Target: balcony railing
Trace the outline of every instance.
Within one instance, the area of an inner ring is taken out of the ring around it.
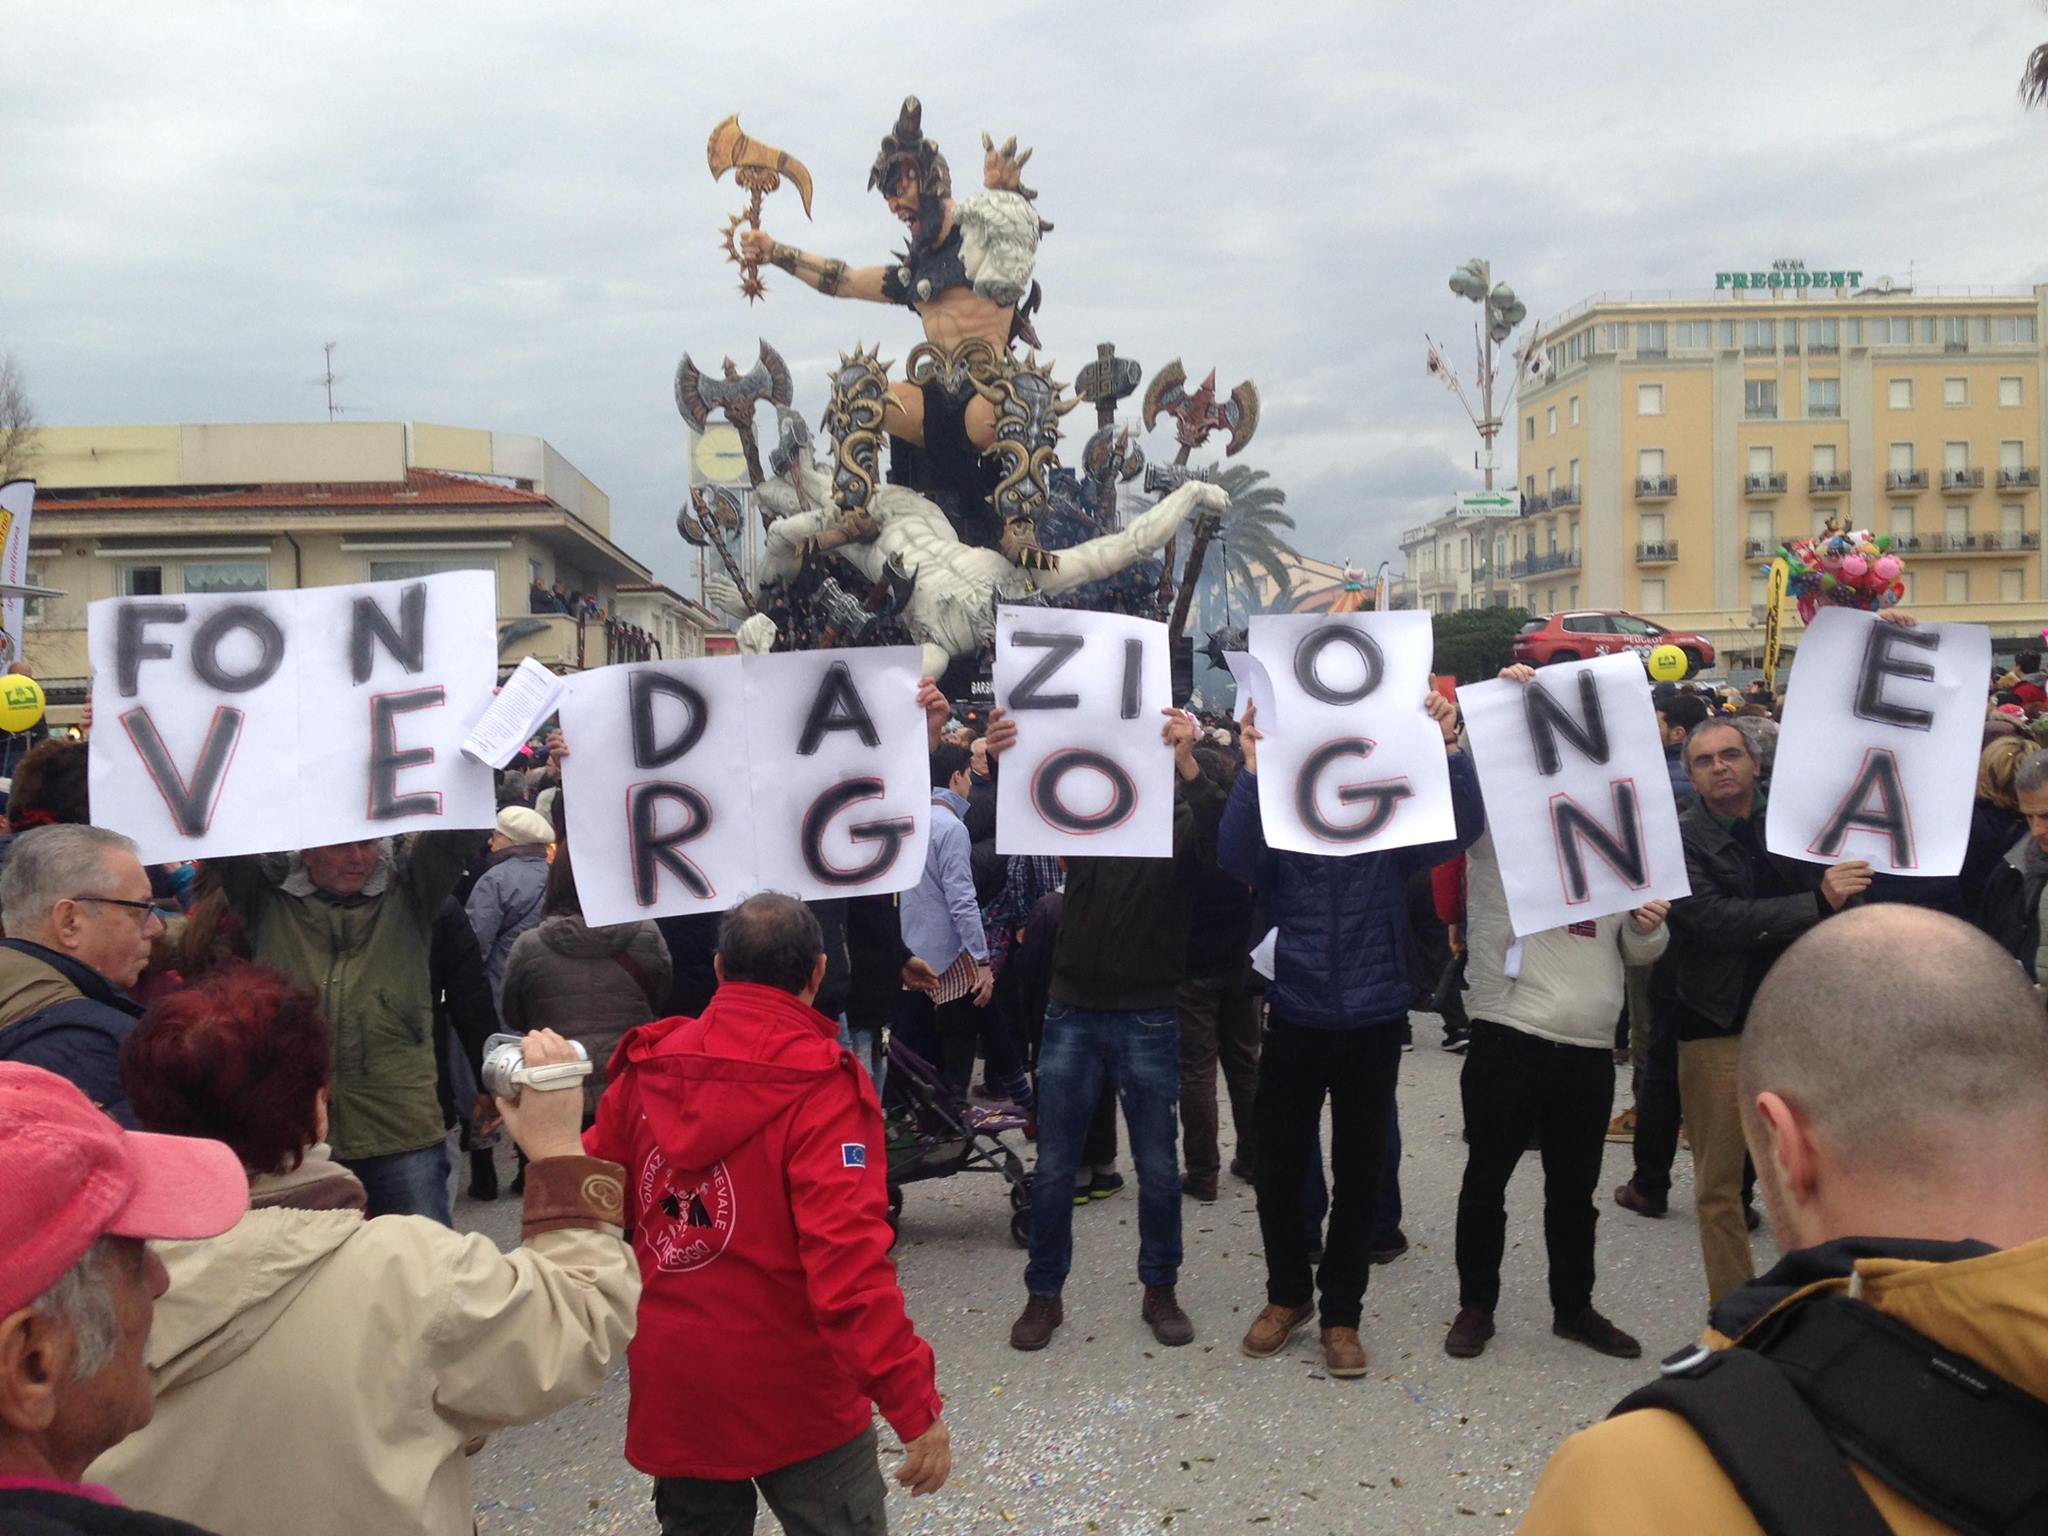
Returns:
[[[1903,553],[1913,553],[1932,547],[1932,540],[1922,535],[1893,533],[1890,537],[1889,549],[1894,552]]]
[[[1579,564],[1579,556],[1573,551],[1556,551],[1538,555],[1533,555],[1514,561],[1509,567],[1508,574],[1513,579],[1521,579],[1576,568]]]
[[[1966,494],[1982,488],[1984,483],[1984,471],[1980,468],[1945,468],[1942,473],[1941,487],[1944,492]]]
[[[1679,547],[1676,541],[1659,541],[1637,544],[1636,549],[1636,561],[1642,564],[1664,564],[1676,562],[1679,557]]]
[[[1949,533],[1921,536],[1916,542],[1920,552],[1938,554],[1994,554],[2037,550],[2040,544],[2040,535],[2034,532],[2004,531],[1979,533]],[[1893,548],[1899,547],[1899,541],[1894,539]]]
[[[1966,353],[1969,349],[1969,344],[1967,340],[1950,339],[1944,342],[1944,353]]]
[[[2030,466],[2011,466],[1999,468],[1997,482],[1999,489],[2038,487],[2040,481],[2040,472],[2038,467]]]
[[[1635,483],[1635,497],[1639,500],[1668,499],[1676,497],[1678,484],[1676,476],[1639,476]]]
[[[1550,509],[1550,497],[1548,493],[1524,493],[1522,500],[1522,515],[1527,516],[1541,515]]]
[[[1822,404],[1808,403],[1807,416],[1812,419],[1839,419],[1841,412],[1839,404]]]
[[[1783,494],[1787,488],[1787,474],[1780,472],[1754,473],[1745,475],[1745,494],[1752,496],[1769,496]]]
[[[1755,559],[1762,558],[1776,550],[1776,544],[1754,539],[1745,539],[1743,549],[1745,559]]]
[[[1847,493],[1850,488],[1850,474],[1844,471],[1830,472],[1814,472],[1809,475],[1809,495],[1837,495]]]
[[[1574,485],[1557,488],[1548,494],[1549,507],[1554,510],[1579,506],[1581,501],[1580,487]]]
[[[1886,491],[1924,491],[1928,486],[1928,473],[1925,469],[1894,470],[1887,471],[1886,482]]]

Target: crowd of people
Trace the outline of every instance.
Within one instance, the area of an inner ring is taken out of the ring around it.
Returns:
[[[1176,782],[1171,858],[1001,856],[996,791],[1016,727],[997,709],[966,725],[926,680],[933,829],[921,878],[901,895],[809,902],[762,893],[721,914],[591,927],[576,898],[557,731],[500,780],[497,826],[150,869],[125,837],[90,825],[85,742],[36,743],[14,769],[0,854],[0,1415],[0,1528],[45,1532],[465,1531],[474,1519],[465,1456],[492,1430],[541,1419],[630,1362],[626,1460],[654,1479],[655,1522],[668,1534],[749,1530],[758,1499],[793,1533],[884,1529],[877,1411],[906,1449],[894,1476],[914,1494],[941,1488],[952,1463],[937,1361],[914,1327],[893,1262],[889,1149],[920,1113],[897,1076],[913,1062],[964,1116],[1014,1111],[1035,1148],[1015,1350],[1048,1350],[1064,1324],[1078,1209],[1120,1194],[1119,1120],[1134,1168],[1140,1317],[1161,1346],[1187,1346],[1205,1329],[1180,1303],[1184,1202],[1212,1203],[1232,1176],[1255,1189],[1266,1281],[1239,1349],[1267,1361],[1309,1327],[1330,1378],[1365,1375],[1364,1299],[1374,1267],[1403,1257],[1397,1081],[1414,1011],[1436,1014],[1460,1066],[1466,1159],[1455,1214],[1456,1308],[1443,1351],[1479,1358],[1497,1332],[1510,1175],[1537,1150],[1553,1335],[1565,1344],[1631,1360],[1643,1346],[1595,1306],[1603,1144],[1629,1141],[1634,1171],[1607,1199],[1639,1219],[1666,1217],[1680,1138],[1690,1146],[1701,1259],[1697,1317],[1629,1320],[1668,1334],[1705,1320],[1704,1346],[1554,1457],[1523,1528],[1548,1532],[1965,1529],[1970,1486],[1929,1449],[2041,1429],[2048,1406],[2048,1029],[2038,995],[2048,863],[2048,705],[2038,655],[1991,679],[1968,858],[1954,878],[1913,880],[1774,856],[1763,837],[1781,701],[1769,693],[1662,684],[1655,692],[1692,895],[1518,938],[1454,697],[1427,696],[1447,761],[1456,833],[1446,843],[1330,858],[1272,848],[1259,816],[1260,721],[1165,711],[1159,744]],[[501,1136],[512,1140],[523,1240],[511,1252],[453,1228],[451,1141],[466,1151],[471,1196],[498,1198]],[[1972,1389],[1919,1425],[1888,1349],[1902,1330]],[[575,1091],[486,1092],[486,1042],[519,1035],[527,1068],[592,1066]],[[2048,1514],[2040,1440],[1995,1487],[2007,1510]],[[1807,1351],[1841,1328],[1868,1372],[1823,1394]],[[1755,1276],[1759,1194],[1786,1256]],[[1819,1443],[1829,1455],[1801,1481],[1779,1463]]]

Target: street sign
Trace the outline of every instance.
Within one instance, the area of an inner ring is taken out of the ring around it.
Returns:
[[[1512,492],[1477,492],[1457,494],[1457,515],[1463,517],[1513,517],[1519,514],[1519,496]]]

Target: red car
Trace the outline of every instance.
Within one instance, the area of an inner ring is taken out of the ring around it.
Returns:
[[[1716,655],[1713,646],[1697,633],[1671,630],[1623,611],[1573,611],[1532,619],[1521,628],[1511,645],[1514,661],[1539,666],[1624,651],[1646,654],[1660,645],[1674,645],[1684,651],[1689,661],[1688,677],[1713,667]]]

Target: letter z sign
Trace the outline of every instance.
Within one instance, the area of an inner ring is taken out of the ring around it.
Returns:
[[[1176,775],[1161,731],[1172,688],[1164,624],[1122,615],[1008,606],[998,609],[993,679],[995,700],[1017,723],[1017,742],[999,762],[997,797],[997,850],[1003,854],[1170,857]]]

